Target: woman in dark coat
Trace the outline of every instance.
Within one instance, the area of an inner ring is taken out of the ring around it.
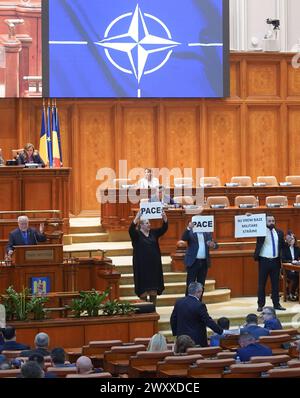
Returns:
[[[136,295],[147,301],[147,296],[150,295],[150,301],[156,305],[156,299],[157,295],[161,295],[164,289],[163,271],[162,267],[161,256],[158,240],[168,229],[167,215],[163,212],[163,224],[161,228],[151,229],[149,220],[140,220],[140,212],[139,212],[129,227],[129,233],[131,238],[133,249],[133,266],[135,290]]]

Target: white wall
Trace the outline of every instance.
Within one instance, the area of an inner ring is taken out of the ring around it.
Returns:
[[[251,50],[251,38],[256,37],[259,41],[259,47],[263,47],[263,38],[267,31],[273,29],[273,25],[266,25],[266,18],[280,19],[281,26],[279,35],[280,39],[281,51],[290,51],[300,38],[300,0],[230,0],[230,46],[232,50],[245,51]]]

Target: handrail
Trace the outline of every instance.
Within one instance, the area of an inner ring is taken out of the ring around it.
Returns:
[[[9,214],[30,214],[39,213],[44,214],[49,213],[60,214],[61,212],[61,210],[23,210],[25,211],[20,210],[18,211],[0,211],[0,215]]]

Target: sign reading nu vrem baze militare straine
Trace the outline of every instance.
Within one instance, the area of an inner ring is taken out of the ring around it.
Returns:
[[[140,206],[141,219],[143,220],[148,219],[162,219],[163,206],[161,202],[144,202],[146,203],[141,203]]]
[[[235,238],[257,237],[262,236],[266,236],[266,214],[256,214],[249,216],[245,215],[241,216],[235,216]]]
[[[192,216],[193,230],[194,233],[199,232],[214,232],[214,216],[194,216],[193,218]]]

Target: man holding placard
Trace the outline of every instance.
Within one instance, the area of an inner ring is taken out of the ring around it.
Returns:
[[[182,240],[187,242],[188,246],[184,260],[187,272],[187,288],[193,282],[200,282],[204,287],[208,268],[210,265],[210,249],[218,249],[218,244],[212,239],[212,233],[214,230],[214,216],[194,216],[182,236]],[[187,296],[187,289],[186,293]]]
[[[272,288],[272,298],[274,309],[281,310],[286,310],[280,305],[279,298],[279,281],[281,265],[281,252],[284,246],[284,232],[275,228],[275,218],[271,215],[267,215],[266,220],[267,229],[266,230],[266,236],[258,236],[254,256],[256,262],[257,260],[259,264],[258,277],[258,307],[257,311],[260,313],[265,305],[265,288],[268,276],[270,276]]]
[[[135,290],[137,296],[146,301],[148,296],[150,296],[149,300],[156,306],[157,295],[163,294],[164,286],[163,271],[162,267],[161,254],[158,240],[168,229],[168,224],[167,217],[162,208],[162,203],[141,203],[141,207],[134,220],[129,227],[129,233],[131,238],[133,249],[133,267]],[[151,227],[149,219],[163,219],[163,224],[161,228],[151,229]]]

